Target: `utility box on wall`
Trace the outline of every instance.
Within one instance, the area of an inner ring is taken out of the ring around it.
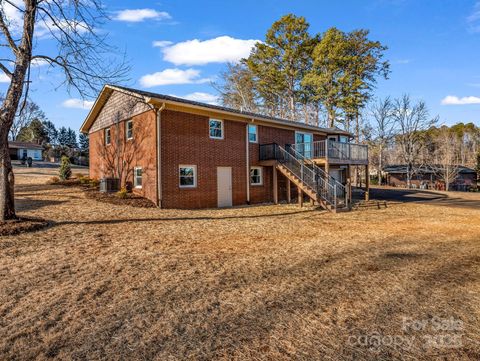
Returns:
[[[103,193],[111,192],[115,192],[119,191],[120,187],[120,179],[116,178],[102,178],[100,181],[100,192],[105,192]]]

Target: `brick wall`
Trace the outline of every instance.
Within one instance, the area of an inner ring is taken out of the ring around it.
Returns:
[[[217,207],[217,167],[223,166],[232,167],[232,197],[233,205],[246,204],[246,157],[245,148],[246,136],[245,123],[224,120],[224,139],[210,139],[208,124],[209,118],[204,116],[167,110],[162,113],[161,128],[162,140],[161,144],[162,154],[162,206],[166,208],[204,208]],[[181,165],[197,165],[197,188],[179,188],[179,167]]]
[[[121,171],[120,177],[122,186],[126,186],[128,182],[133,186],[133,171],[135,167],[141,167],[143,172],[142,177],[142,188],[134,188],[133,191],[155,202],[157,197],[156,139],[156,117],[153,109],[133,117],[133,140],[125,140],[125,120],[111,126],[111,145],[105,145],[104,134],[104,129],[97,130],[89,134],[90,148],[90,177],[98,179],[105,177],[118,177],[118,170]],[[121,162],[122,166],[118,169],[117,155],[120,155]],[[117,139],[120,140],[117,144]]]
[[[257,166],[259,161],[259,148],[260,144],[276,143],[283,147],[287,144],[293,144],[295,141],[295,132],[291,130],[270,127],[259,125],[257,127],[258,139],[258,143],[249,143],[249,150],[250,166]],[[255,185],[250,185],[250,200],[252,204],[256,203],[271,202],[273,201],[273,167],[263,167],[263,172],[264,180],[263,185],[259,186]],[[286,179],[279,173],[277,176],[279,191],[279,201],[287,199],[286,188]],[[292,189],[292,198],[296,197],[296,190]]]
[[[217,167],[232,167],[232,197],[233,205],[241,205],[247,203],[247,180],[249,181],[246,156],[246,122],[224,120],[224,139],[210,139],[208,125],[209,117],[165,109],[161,114],[162,207],[167,208],[217,208]],[[147,106],[114,91],[90,130],[90,176],[99,179],[106,176],[113,176],[111,166],[117,164],[112,155],[116,150],[116,139],[121,139],[120,146],[123,164],[127,163],[121,177],[123,186],[126,182],[133,182],[133,167],[143,167],[143,188],[134,190],[153,201],[157,201],[156,132],[156,120],[155,111],[149,110],[132,117],[132,113],[144,110]],[[295,131],[286,129],[257,125],[258,143],[249,143],[249,158],[250,166],[259,166],[259,145],[274,142],[282,146],[295,143]],[[263,185],[250,185],[250,203],[273,202],[273,166],[265,167],[263,169]],[[193,188],[179,188],[179,165],[195,165],[197,169],[197,186]],[[125,141],[125,121],[131,117],[134,123],[134,141]],[[286,200],[286,179],[278,172],[279,200]],[[104,128],[111,127],[111,146],[104,146]],[[296,198],[297,192],[296,187],[292,186],[292,198]],[[117,126],[114,121],[120,117],[123,117]],[[132,108],[125,110],[125,104],[130,104]]]

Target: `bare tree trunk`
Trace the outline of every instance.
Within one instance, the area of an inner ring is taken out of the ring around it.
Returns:
[[[15,46],[16,60],[13,73],[11,75],[11,82],[8,89],[0,111],[0,211],[0,221],[16,218],[14,203],[14,178],[8,146],[8,133],[13,123],[18,106],[23,93],[25,79],[31,58],[32,48],[32,42],[36,13],[36,1],[30,0],[25,2],[25,7],[22,40],[18,47]]]
[[[11,163],[8,146],[8,133],[2,129],[0,136],[1,139],[0,154],[0,206],[2,211],[0,218],[3,221],[16,218],[14,202],[14,176]]]
[[[383,145],[381,144],[379,148],[379,153],[378,170],[378,185],[382,185],[382,177],[383,159]]]

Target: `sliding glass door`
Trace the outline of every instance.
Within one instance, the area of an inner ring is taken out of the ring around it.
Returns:
[[[297,132],[296,133],[296,150],[305,157],[308,158],[312,158],[313,154],[312,155],[313,143],[313,136],[311,133]]]

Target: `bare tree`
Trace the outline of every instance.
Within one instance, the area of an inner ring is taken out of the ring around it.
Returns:
[[[432,165],[432,169],[439,179],[445,183],[445,190],[450,191],[450,186],[456,179],[460,170],[459,165],[460,160],[459,149],[459,141],[457,136],[447,127],[442,127],[436,139],[436,150],[434,160],[435,165]]]
[[[141,141],[152,135],[148,133],[149,129],[144,126],[139,126],[133,121],[133,139],[126,141],[125,132],[125,120],[136,114],[135,110],[140,108],[145,109],[152,107],[141,99],[133,96],[124,99],[114,114],[114,122],[110,128],[112,142],[107,147],[103,141],[97,141],[94,146],[102,162],[103,171],[106,176],[119,179],[122,186],[126,186],[129,180],[133,178],[134,167],[137,161],[147,156],[147,145]],[[143,167],[145,173],[151,169]]]
[[[377,156],[377,160],[378,184],[381,185],[382,181],[382,173],[384,166],[385,154],[385,150],[395,134],[395,123],[393,115],[393,104],[389,96],[383,99],[379,99],[370,106],[370,114],[371,116],[370,129],[373,147]]]
[[[10,140],[16,140],[21,130],[29,126],[33,120],[45,121],[46,118],[45,114],[35,102],[27,100],[20,110],[16,116],[10,129]]]
[[[395,100],[393,104],[393,118],[398,129],[398,135],[396,135],[396,142],[400,149],[400,155],[407,168],[407,187],[410,188],[412,177],[419,165],[420,156],[424,145],[423,140],[423,132],[438,122],[438,117],[430,118],[428,109],[424,101],[420,101],[413,103],[409,95],[404,95],[400,98]]]
[[[0,45],[9,52],[0,62],[0,68],[11,80],[0,110],[0,221],[16,218],[14,204],[14,178],[8,148],[8,136],[16,115],[22,106],[22,99],[27,97],[30,79],[30,65],[32,61],[44,61],[53,67],[57,67],[64,73],[64,80],[61,85],[66,85],[69,90],[74,89],[83,97],[94,95],[106,83],[124,80],[129,70],[123,59],[119,60],[113,53],[114,49],[107,43],[105,35],[97,31],[102,22],[107,19],[104,6],[100,0],[0,0]],[[41,41],[40,37],[48,37],[55,42],[57,46],[48,46],[49,52],[36,53],[33,45],[35,40]],[[112,54],[112,58],[107,58],[107,54]]]

